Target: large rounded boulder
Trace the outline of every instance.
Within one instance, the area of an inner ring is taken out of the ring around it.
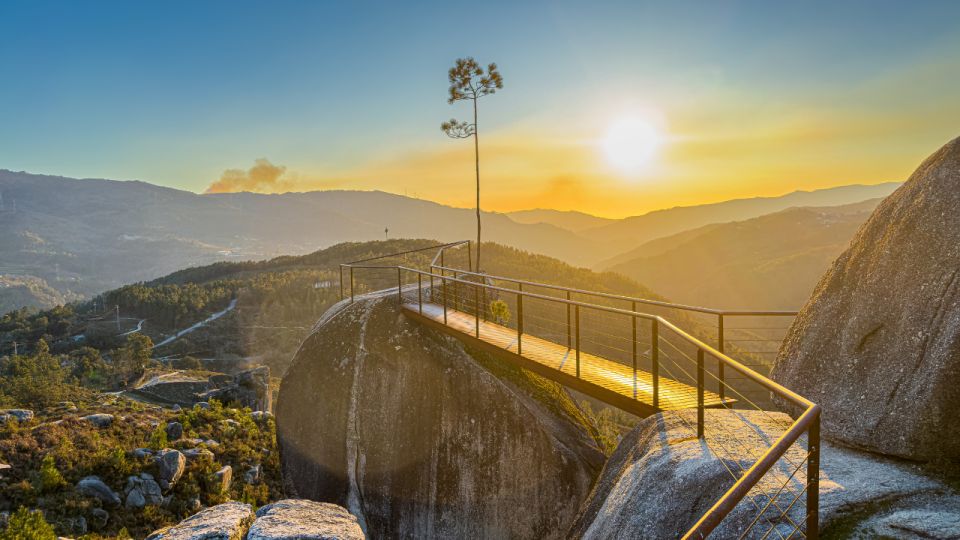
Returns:
[[[362,299],[351,305],[340,304],[327,313],[298,352],[281,385],[276,411],[284,479],[288,492],[303,498],[343,505],[355,515],[369,538],[560,538],[567,531],[604,460],[568,395],[558,386],[465,348],[459,341],[413,321],[401,313],[394,296]]]
[[[823,431],[828,438],[873,451],[921,461],[956,462],[960,451],[960,349],[960,139],[955,139],[925,160],[904,185],[882,202],[856,235],[848,249],[833,264],[794,323],[779,353],[772,375],[779,382],[823,406]]]

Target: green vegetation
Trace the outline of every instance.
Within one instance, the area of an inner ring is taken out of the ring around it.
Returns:
[[[42,512],[38,511],[30,511],[23,507],[21,507],[11,516],[6,529],[0,531],[0,540],[56,540],[57,536],[52,526],[45,521]]]
[[[495,323],[503,325],[507,324],[511,319],[511,313],[507,304],[502,300],[498,299],[490,302],[489,310],[491,318]]]
[[[117,538],[124,527],[134,537],[140,538],[163,526],[175,523],[194,512],[193,500],[207,506],[230,500],[242,500],[258,506],[281,497],[280,466],[273,419],[267,416],[255,422],[249,410],[226,408],[213,401],[208,409],[195,408],[175,413],[120,399],[111,404],[79,403],[80,409],[76,414],[49,413],[26,424],[11,422],[0,428],[0,460],[13,466],[0,479],[0,511],[12,511],[21,507],[41,509],[58,534],[74,536],[77,518],[83,517],[90,526],[92,537]],[[137,457],[132,451],[161,441],[156,433],[172,421],[180,422],[184,428],[184,440],[167,442],[165,447],[206,449],[211,454],[188,460],[185,472],[169,493],[171,502],[160,506],[148,506],[142,509],[104,506],[96,499],[80,495],[74,488],[79,479],[95,474],[122,497],[128,476],[147,473],[159,478],[157,466],[149,456]],[[98,427],[77,417],[91,412],[108,412],[117,418],[109,427]],[[212,476],[225,465],[233,467],[233,481],[228,491],[222,492]],[[261,467],[260,480],[247,484],[243,474],[256,464]],[[93,510],[102,507],[110,513],[107,523],[99,524]],[[33,514],[22,518],[23,526],[36,527],[39,519]],[[190,439],[215,442],[196,443]],[[155,423],[157,428],[144,429]]]

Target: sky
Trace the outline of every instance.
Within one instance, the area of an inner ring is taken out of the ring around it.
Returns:
[[[479,135],[483,208],[499,212],[538,207],[582,211],[608,217],[635,215],[659,208],[849,184],[904,180],[923,158],[960,133],[960,1],[768,2],[392,2],[342,1],[65,2],[4,0],[0,7],[0,168],[84,178],[135,179],[200,193],[208,190],[301,191],[320,189],[377,189],[465,207],[474,204],[473,144],[444,136],[439,123],[450,118],[470,119],[468,104],[447,104],[447,71],[457,57],[474,56],[480,63],[497,62],[505,88],[479,101]],[[628,134],[611,143],[611,130],[625,123],[650,129],[653,138]],[[622,158],[646,157],[626,168]]]

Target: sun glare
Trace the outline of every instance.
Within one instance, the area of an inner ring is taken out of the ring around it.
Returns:
[[[602,143],[602,147],[608,161],[612,166],[624,173],[635,174],[641,171],[653,158],[662,142],[661,135],[653,124],[643,118],[634,116],[621,118],[617,120],[609,126]]]

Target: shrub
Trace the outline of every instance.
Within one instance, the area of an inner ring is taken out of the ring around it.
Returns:
[[[52,454],[47,454],[43,459],[41,465],[39,479],[40,487],[40,491],[44,493],[50,493],[55,491],[66,485],[65,479],[56,467],[55,461]]]
[[[511,313],[507,304],[502,300],[498,299],[490,302],[490,311],[491,317],[496,324],[508,324],[511,319]]]
[[[166,432],[165,425],[161,422],[151,434],[149,442],[149,448],[159,451],[167,447],[169,441]]]
[[[54,531],[53,527],[45,521],[43,514],[39,510],[33,511],[29,511],[24,507],[20,507],[10,518],[6,529],[0,532],[0,540],[57,540],[57,536]]]

